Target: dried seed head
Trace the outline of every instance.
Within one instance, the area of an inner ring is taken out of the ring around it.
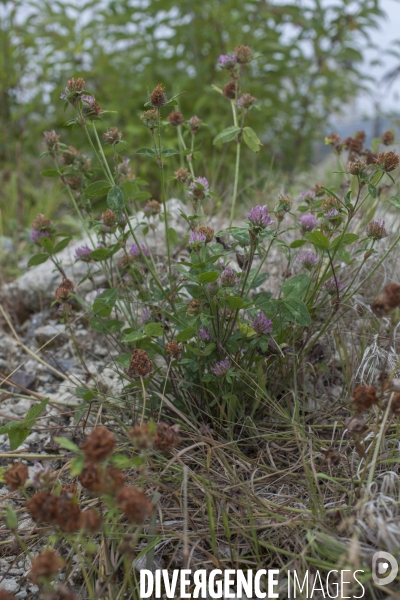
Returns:
[[[382,292],[379,297],[375,300],[371,306],[371,308],[375,315],[379,317],[385,316],[388,312],[400,306],[400,285],[395,283],[388,283],[384,288]]]
[[[187,123],[189,126],[190,130],[192,134],[196,134],[203,120],[194,115],[187,121]]]
[[[361,175],[364,171],[366,167],[366,162],[363,160],[358,159],[353,161],[348,164],[348,172],[353,175]]]
[[[158,84],[155,89],[151,92],[150,96],[150,100],[151,104],[155,107],[160,107],[166,104],[167,103],[167,99],[165,93],[164,94],[165,88],[160,84]]]
[[[363,141],[361,138],[353,137],[347,137],[343,142],[344,147],[349,150],[349,152],[358,154],[362,151],[363,145]]]
[[[86,442],[81,447],[87,460],[95,462],[99,462],[110,456],[114,450],[115,442],[114,435],[105,426],[100,426],[93,430],[88,437]]]
[[[68,483],[70,484],[63,485],[61,489],[61,497],[64,497],[68,499],[71,499],[78,496],[78,487],[76,483]]]
[[[365,154],[366,160],[366,165],[368,165],[375,164],[378,157],[377,154],[374,153],[369,150],[366,150]]]
[[[62,283],[60,285],[56,290],[55,295],[56,299],[63,301],[67,300],[69,296],[74,290],[74,286],[73,282],[68,279],[63,279]]]
[[[229,99],[235,99],[236,97],[237,89],[237,85],[236,81],[232,80],[227,83],[224,87],[222,91],[223,95]]]
[[[132,441],[133,445],[140,450],[150,449],[153,445],[154,438],[154,434],[148,424],[144,424],[142,425],[136,425],[127,433]]]
[[[49,152],[53,155],[59,150],[59,143],[60,135],[57,135],[53,129],[52,131],[48,132],[44,132],[44,140],[43,142]]]
[[[81,527],[83,530],[93,534],[98,532],[101,529],[103,520],[101,516],[97,511],[92,508],[90,508],[81,513],[80,522]]]
[[[370,222],[367,227],[366,231],[367,233],[367,237],[378,241],[388,236],[389,235],[385,227],[385,222],[381,219],[377,219]]]
[[[158,121],[158,111],[155,109],[151,109],[147,111],[146,111],[141,115],[141,119],[144,125],[151,130],[155,129],[157,127]]]
[[[117,503],[119,508],[131,523],[141,524],[152,514],[153,506],[146,496],[143,491],[135,487],[129,486],[125,486],[119,492],[117,498]]]
[[[28,467],[19,462],[12,465],[4,474],[4,483],[11,491],[15,491],[19,488],[23,486],[28,478]]]
[[[151,200],[148,200],[143,210],[146,216],[155,215],[159,214],[161,210],[161,205],[158,201],[154,199],[149,199]]]
[[[174,448],[180,445],[181,439],[179,435],[179,426],[177,425],[170,426],[170,425],[163,423],[158,423],[157,426],[156,435],[154,441],[154,448],[159,451],[170,451]]]
[[[82,175],[78,175],[73,177],[68,177],[62,176],[61,179],[70,189],[75,191],[80,190],[82,182]]]
[[[392,151],[387,151],[389,152],[380,153],[377,159],[375,159],[375,163],[379,165],[386,172],[391,172],[399,166],[399,156]]]
[[[375,388],[371,386],[358,385],[355,389],[352,394],[354,407],[359,412],[370,409],[372,405],[378,404],[378,400]]]
[[[340,137],[338,133],[335,133],[333,132],[324,138],[326,139],[324,140],[326,145],[331,145],[335,147],[339,146],[340,144]]]
[[[214,237],[214,229],[208,226],[199,226],[195,228],[195,232],[204,235],[206,239],[206,243],[208,243],[212,241]]]
[[[354,136],[357,140],[361,140],[362,143],[364,143],[366,138],[366,134],[364,130],[358,130]]]
[[[173,111],[167,116],[168,120],[172,126],[179,126],[183,124],[184,122],[184,118],[181,112],[179,111]]]
[[[48,549],[36,556],[32,563],[31,571],[28,577],[36,584],[50,581],[55,577],[59,570],[64,565],[64,561],[58,556],[54,550]]]
[[[382,142],[385,146],[389,146],[393,144],[395,141],[395,136],[393,132],[389,130],[388,130],[381,136],[381,140]]]
[[[248,109],[252,106],[257,102],[257,98],[253,97],[252,95],[248,93],[244,93],[237,101],[237,106],[242,107],[240,108]]]
[[[103,139],[105,143],[112,145],[113,145],[119,142],[122,138],[122,132],[121,132],[116,128],[118,127],[110,127],[103,135]]]
[[[114,467],[102,468],[100,465],[92,463],[85,463],[84,468],[78,478],[82,486],[93,493],[113,495],[125,484],[125,478],[122,472],[118,469]]]
[[[172,341],[167,343],[166,346],[166,351],[168,355],[178,360],[180,360],[183,349],[183,345],[182,344],[178,344],[175,340]]]
[[[334,196],[331,196],[326,198],[321,204],[321,206],[324,212],[334,209],[338,210],[341,206],[340,201],[335,198]]]
[[[153,363],[147,351],[139,349],[136,349],[132,352],[130,364],[128,368],[127,373],[134,378],[146,377],[150,375],[153,371]]]
[[[37,523],[54,523],[58,514],[60,499],[52,493],[44,490],[38,492],[26,502],[26,507],[33,520]]]
[[[202,312],[203,304],[201,300],[197,299],[193,299],[187,303],[187,306],[186,315],[191,316],[195,316],[201,313]]]
[[[57,514],[55,519],[55,523],[63,532],[70,533],[78,531],[80,527],[80,522],[81,512],[76,497],[69,499],[66,495],[60,498]]]
[[[184,183],[190,178],[190,174],[187,168],[180,168],[174,173],[175,175],[175,177],[179,182]]]
[[[80,157],[81,153],[76,149],[72,146],[68,146],[66,151],[64,151],[61,157],[62,161],[64,165],[72,165],[76,159]]]
[[[83,95],[80,97],[82,105],[82,113],[83,117],[87,119],[91,119],[96,116],[97,116],[104,111],[99,104],[93,96],[87,95]]]
[[[278,194],[278,198],[279,202],[277,205],[277,209],[280,210],[284,212],[288,212],[292,209],[293,203],[293,202],[289,196],[286,196],[282,194]]]
[[[245,64],[250,62],[252,54],[251,50],[248,46],[242,45],[240,45],[235,48],[234,53],[236,55],[236,59],[239,64]]]
[[[117,219],[116,215],[114,211],[110,209],[107,209],[107,210],[103,212],[101,216],[102,218],[103,224],[107,226],[108,227],[113,227],[117,224]]]
[[[68,80],[67,84],[67,88],[69,92],[77,91],[81,91],[83,90],[85,86],[85,82],[82,77],[75,80],[76,79],[72,78]]]
[[[46,217],[46,216],[42,214],[38,214],[32,223],[32,228],[37,231],[45,230],[51,228],[52,224],[51,220]]]

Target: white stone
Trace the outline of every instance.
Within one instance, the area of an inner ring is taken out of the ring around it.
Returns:
[[[0,582],[0,590],[4,590],[12,593],[16,593],[20,588],[19,584],[15,578],[11,578],[9,579],[4,579],[4,580]]]

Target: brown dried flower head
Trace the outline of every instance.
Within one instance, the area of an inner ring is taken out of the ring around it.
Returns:
[[[151,109],[147,111],[146,111],[141,115],[141,119],[144,125],[150,129],[151,130],[155,129],[157,127],[158,121],[158,111],[155,109]]]
[[[150,100],[151,104],[155,107],[160,107],[166,104],[167,100],[166,96],[164,92],[165,91],[165,87],[160,84],[158,84],[151,93],[150,96]]]
[[[103,520],[101,516],[97,511],[92,508],[90,508],[85,511],[81,513],[80,521],[80,525],[83,530],[93,534],[99,532],[102,526]]]
[[[58,514],[60,503],[60,499],[52,493],[45,490],[43,490],[38,492],[26,502],[26,507],[33,520],[37,523],[55,523]]]
[[[117,498],[117,505],[126,517],[131,523],[141,524],[149,517],[151,516],[153,510],[153,506],[146,496],[144,492],[137,488],[130,486],[125,486],[119,492]]]
[[[42,214],[38,214],[32,223],[32,228],[37,231],[45,230],[50,228],[51,226],[52,228],[52,221]]]
[[[115,446],[115,439],[113,433],[103,426],[101,426],[96,428],[91,432],[86,441],[81,447],[87,460],[95,462],[99,462],[105,459],[111,455]]]
[[[384,288],[382,292],[374,302],[371,306],[371,308],[375,315],[379,317],[385,316],[388,312],[400,306],[400,285],[395,283],[388,283]]]
[[[174,126],[179,126],[183,124],[184,122],[184,118],[181,112],[179,111],[172,111],[168,116],[167,118],[171,125]]]
[[[325,194],[324,185],[325,184],[316,183],[312,189],[315,195],[315,197],[320,197],[324,195]]]
[[[278,205],[283,212],[289,212],[292,208],[293,202],[289,196],[285,196],[284,194],[278,194],[279,205],[278,203]]]
[[[158,423],[157,426],[156,435],[154,441],[154,448],[159,451],[170,451],[174,448],[180,445],[181,439],[179,435],[179,426],[177,425],[170,426],[170,425],[163,423]]]
[[[237,89],[237,85],[236,81],[232,80],[227,83],[224,87],[222,91],[223,94],[226,98],[231,99],[235,99],[236,97]]]
[[[370,222],[367,227],[366,232],[368,238],[378,241],[386,237],[389,235],[384,225],[386,225],[382,219],[377,219]]]
[[[393,132],[393,131],[388,130],[382,134],[381,139],[382,143],[386,146],[388,146],[392,145],[395,141],[395,136]]]
[[[28,577],[35,583],[38,584],[50,581],[56,576],[58,572],[64,565],[64,561],[58,556],[54,550],[48,549],[36,556],[32,563],[31,571]]]
[[[62,176],[61,178],[62,180],[70,189],[75,191],[80,190],[82,181],[82,176],[80,175],[76,175],[78,176],[68,177]]]
[[[83,90],[85,86],[85,82],[82,77],[75,80],[76,79],[72,78],[68,80],[67,84],[67,88],[69,92],[77,91],[79,92]]]
[[[362,143],[364,143],[366,138],[366,134],[364,130],[358,130],[354,136],[355,139],[360,140],[361,140]]]
[[[333,209],[338,210],[340,209],[341,205],[341,204],[334,196],[330,196],[325,199],[321,204],[321,206],[324,212],[326,212]]]
[[[117,127],[110,127],[103,135],[103,139],[105,143],[112,145],[113,145],[119,142],[122,138],[122,132],[119,131]]]
[[[240,45],[235,48],[234,53],[236,56],[237,62],[240,64],[245,64],[250,62],[252,54],[251,50],[248,46],[242,45]]]
[[[139,349],[135,349],[132,353],[130,364],[127,371],[128,375],[129,375],[135,378],[146,377],[150,375],[153,371],[153,363],[147,351]]]
[[[135,425],[128,433],[129,436],[132,442],[135,447],[141,450],[149,449],[153,446],[154,434],[148,424],[143,424],[141,425]]]
[[[366,165],[376,164],[377,155],[370,150],[366,150],[364,154],[365,154],[365,157]]]
[[[105,225],[109,227],[113,227],[116,225],[117,219],[116,215],[114,211],[110,209],[107,209],[107,210],[103,212],[101,216],[104,224]]]
[[[125,482],[125,478],[122,472],[118,469],[114,467],[108,467],[105,469],[100,465],[88,462],[89,463],[85,463],[84,468],[78,477],[79,481],[83,487],[92,492],[98,494],[105,494],[114,495],[117,490],[123,486]]]
[[[60,285],[56,290],[55,295],[56,299],[63,301],[67,300],[69,296],[74,290],[74,286],[73,282],[68,279],[63,279],[62,283]]]
[[[201,300],[197,299],[193,299],[187,303],[186,315],[191,316],[195,316],[201,313],[202,312],[203,304]]]
[[[358,159],[353,161],[348,164],[348,172],[353,175],[361,175],[364,171],[366,166],[366,162],[364,160]]]
[[[82,155],[81,154],[77,149],[72,146],[68,146],[66,150],[62,153],[62,161],[64,165],[72,165],[76,159],[80,157]]]
[[[187,123],[189,126],[190,130],[192,134],[196,134],[202,122],[202,119],[199,118],[195,115],[194,114],[187,122]]]
[[[70,483],[62,486],[61,491],[61,497],[65,497],[69,499],[71,499],[78,496],[78,487],[76,483]]]
[[[48,132],[44,132],[44,139],[43,143],[51,154],[53,157],[55,154],[59,149],[59,143],[60,135],[57,135],[55,131],[53,130]]]
[[[12,465],[4,474],[4,483],[11,491],[15,491],[19,488],[23,486],[28,478],[28,467],[19,462]]]
[[[358,154],[362,151],[363,145],[363,139],[355,137],[347,137],[343,142],[344,147],[349,150],[349,152]]]
[[[175,340],[172,341],[167,343],[166,346],[166,351],[168,355],[178,360],[180,360],[183,349],[183,345],[182,344],[178,344]]]
[[[392,151],[387,151],[389,152],[380,153],[376,159],[375,158],[375,163],[379,165],[387,173],[392,171],[399,166],[399,156]]]
[[[339,134],[337,133],[332,132],[332,133],[325,137],[325,144],[335,146],[333,147],[337,147],[339,146],[341,142]]]
[[[244,109],[248,109],[252,106],[257,102],[257,98],[253,97],[251,94],[247,93],[243,93],[241,97],[238,99],[237,104],[239,107],[243,107]]]
[[[175,175],[175,177],[179,182],[184,183],[190,178],[190,174],[187,168],[180,168],[174,173]]]
[[[58,509],[55,520],[55,524],[64,532],[68,533],[72,533],[79,530],[80,524],[81,511],[76,496],[71,499],[66,496],[61,496]]]
[[[354,407],[359,412],[370,409],[372,405],[378,404],[378,400],[375,388],[371,386],[358,385],[354,390],[352,394]]]
[[[159,214],[161,210],[161,205],[158,201],[154,199],[151,199],[147,201],[145,206],[143,210],[146,216],[155,215]]]
[[[210,243],[213,240],[214,236],[214,229],[208,226],[199,226],[195,228],[196,232],[201,234],[205,236],[206,238],[206,243]]]

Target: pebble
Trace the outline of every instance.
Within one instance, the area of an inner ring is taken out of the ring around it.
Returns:
[[[15,593],[20,590],[20,586],[16,579],[3,579],[0,583],[0,590],[9,591],[7,592]]]
[[[28,592],[26,590],[22,590],[24,591],[21,591],[16,594],[16,598],[22,600],[28,597]]]

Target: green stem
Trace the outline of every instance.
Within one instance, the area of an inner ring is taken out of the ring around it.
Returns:
[[[102,158],[104,167],[105,167],[107,173],[111,184],[114,185],[114,179],[107,160],[104,153],[102,145],[98,136],[97,129],[96,129],[94,121],[92,121],[92,124],[94,132],[98,146],[100,154]]]

